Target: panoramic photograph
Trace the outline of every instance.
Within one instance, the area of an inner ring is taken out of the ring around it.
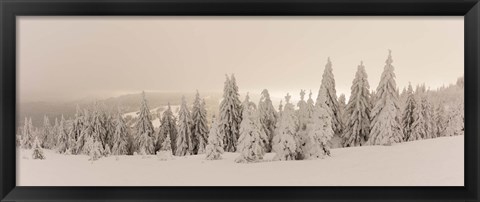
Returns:
[[[19,16],[17,20],[16,186],[464,186],[464,17],[337,17],[315,16],[254,17],[210,16],[104,17]]]

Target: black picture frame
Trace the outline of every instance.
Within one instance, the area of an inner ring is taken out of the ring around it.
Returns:
[[[114,0],[0,0],[1,47],[0,58],[1,63],[0,76],[0,201],[187,201],[238,200],[266,201],[281,200],[350,201],[357,200],[428,201],[479,201],[479,148],[480,144],[478,136],[479,112],[478,104],[479,78],[480,6],[477,0],[241,0]],[[459,187],[16,187],[15,131],[16,107],[16,16],[119,16],[123,15],[137,15],[141,16],[154,15],[186,15],[195,16],[199,15],[222,16],[292,16],[296,15],[371,16],[464,16],[465,74],[465,187]]]

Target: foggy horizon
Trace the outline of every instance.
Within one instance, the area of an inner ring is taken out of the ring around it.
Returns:
[[[327,57],[331,57],[338,96],[343,93],[348,100],[351,85],[360,61],[364,62],[371,91],[376,89],[388,54],[388,49],[392,50],[397,86],[401,90],[411,82],[413,86],[424,83],[433,90],[444,85],[454,84],[457,79],[463,75],[463,17],[36,17],[18,17],[18,36],[17,101],[22,102],[65,102],[83,99],[101,99],[142,92],[194,92],[198,89],[202,93],[222,92],[226,74],[235,74],[242,98],[247,93],[258,94],[264,89],[268,89],[273,97],[282,98],[288,91],[294,100],[298,100],[300,90],[312,91],[314,100],[319,89]]]

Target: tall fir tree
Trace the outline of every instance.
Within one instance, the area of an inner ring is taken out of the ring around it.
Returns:
[[[297,146],[295,137],[297,136],[296,132],[297,130],[297,126],[294,108],[294,105],[289,102],[291,97],[288,93],[285,99],[286,103],[281,116],[278,122],[277,133],[273,140],[273,149],[276,154],[274,157],[274,160],[281,160],[279,161],[288,160],[295,160],[297,155]]]
[[[76,150],[77,146],[77,143],[78,139],[81,135],[82,131],[84,128],[84,119],[83,115],[79,106],[77,104],[76,108],[76,112],[71,126],[69,130],[68,139],[69,137],[68,146],[70,150],[70,153],[75,154],[77,154],[79,151]]]
[[[168,109],[164,111],[161,119],[160,132],[159,136],[165,137],[161,139],[166,139],[167,135],[170,138],[171,142],[170,141],[171,146],[171,150],[174,154],[176,151],[177,130],[176,124],[176,119],[171,109],[170,103],[168,103]]]
[[[34,131],[32,123],[31,118],[29,118],[25,117],[23,130],[22,131],[22,138],[21,142],[22,148],[27,149],[32,149],[34,141]]]
[[[192,139],[191,141],[192,133],[192,122],[189,110],[187,106],[186,100],[184,96],[183,95],[179,113],[178,126],[178,130],[176,144],[176,155],[179,156],[183,156],[192,154],[193,150]]]
[[[69,149],[68,146],[68,133],[66,125],[66,121],[63,115],[62,115],[60,123],[58,128],[57,129],[57,148],[56,148],[59,153],[64,153]]]
[[[85,146],[88,141],[92,138],[91,144],[92,143],[93,145],[93,138],[92,136],[94,131],[92,122],[93,120],[92,115],[93,113],[87,109],[84,109],[83,118],[83,128],[81,132],[79,137],[77,139],[76,146],[75,151],[76,149],[77,154],[87,154],[87,156],[90,152],[91,147],[87,147]]]
[[[137,144],[137,152],[144,153],[148,155],[155,154],[154,141],[153,143],[154,137],[154,128],[151,119],[152,119],[145,95],[145,92],[142,92],[142,99],[138,119],[134,127],[135,129],[134,134],[135,132],[135,141]]]
[[[352,83],[351,94],[347,105],[345,108],[345,126],[343,135],[344,143],[343,143],[345,147],[360,146],[364,145],[367,141],[369,136],[370,130],[370,115],[372,106],[370,104],[370,93],[369,88],[368,77],[362,61],[361,64],[357,67],[357,71],[354,79]]]
[[[220,125],[217,121],[215,117],[213,117],[210,131],[209,132],[208,139],[208,143],[206,147],[206,159],[209,160],[216,160],[221,159],[221,155],[224,153],[223,146],[221,135],[220,132]]]
[[[391,51],[389,49],[389,53],[380,82],[377,88],[375,96],[376,102],[371,113],[371,131],[369,137],[368,144],[373,145],[390,145],[394,143],[402,142],[403,138],[403,133],[401,129],[401,124],[399,114],[400,107],[396,87],[394,68],[392,64],[393,60],[391,55]]]
[[[262,127],[260,123],[258,113],[256,110],[254,105],[247,105],[243,108],[243,116],[242,121],[240,127],[240,136],[238,141],[237,150],[240,154],[238,158],[235,159],[235,162],[239,163],[256,162],[262,160],[265,153],[265,141],[267,140],[267,136],[261,128]]]
[[[112,151],[111,151],[113,155],[127,155],[128,153],[128,141],[129,131],[121,112],[119,108],[116,116],[115,123],[116,128],[115,129],[113,135],[112,147]]]
[[[193,128],[192,135],[195,139],[195,141],[194,141],[196,145],[193,152],[195,154],[201,154],[205,153],[205,149],[208,139],[207,134],[208,136],[208,129],[207,112],[205,106],[205,101],[201,99],[197,89],[197,91],[192,110]]]
[[[300,93],[300,100],[297,104],[298,109],[296,112],[296,113],[298,120],[298,130],[301,131],[305,131],[309,117],[308,118],[307,103],[305,100],[305,90],[301,90]]]
[[[239,127],[241,122],[242,108],[239,98],[238,88],[233,74],[230,79],[227,74],[225,83],[224,88],[223,98],[220,104],[219,116],[220,132],[224,141],[224,150],[228,152],[235,152],[236,148],[237,141],[239,136]]]
[[[40,145],[43,149],[44,148],[50,149],[50,138],[54,138],[52,136],[52,127],[49,120],[48,116],[44,115],[43,124],[40,135],[39,139]]]
[[[336,93],[334,76],[333,73],[332,64],[329,57],[328,57],[328,61],[325,67],[325,69],[322,78],[322,82],[320,87],[319,94],[321,89],[324,88],[327,96],[326,101],[328,107],[330,108],[329,113],[331,113],[333,129],[336,134],[339,135],[341,134],[343,128],[341,120],[341,116],[338,102]],[[318,95],[316,103],[317,102],[318,103],[321,98]]]
[[[415,140],[421,138],[417,133],[413,133],[414,128],[415,116],[417,105],[413,91],[411,84],[409,83],[407,92],[406,93],[406,102],[404,106],[403,114],[402,119],[402,123],[404,136],[404,140],[407,141]]]
[[[345,94],[342,93],[338,98],[339,108],[341,121],[342,129],[345,130],[344,128],[346,123],[346,105],[346,99]],[[363,62],[362,63],[363,65]]]
[[[264,143],[266,147],[266,152],[270,152],[272,148],[272,144],[271,143],[274,135],[275,127],[278,117],[278,115],[273,106],[269,93],[267,89],[264,89],[261,94],[261,97],[258,106],[259,117],[262,128],[261,128],[268,138],[268,142]]]
[[[441,104],[437,104],[435,107],[435,112],[434,117],[436,129],[435,128],[436,135],[437,137],[441,137],[445,136],[445,131],[447,123],[444,104],[442,102]]]

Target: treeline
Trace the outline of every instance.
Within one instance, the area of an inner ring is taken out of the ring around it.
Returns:
[[[306,92],[302,89],[300,93],[301,100],[295,105],[290,102],[291,95],[287,94],[277,110],[273,105],[267,89],[263,90],[258,104],[253,103],[247,94],[243,102],[240,99],[239,90],[234,75],[227,76],[224,85],[223,98],[219,106],[219,114],[208,124],[205,103],[197,91],[191,110],[183,97],[177,118],[172,112],[170,105],[160,116],[160,127],[155,129],[144,92],[138,117],[133,124],[127,124],[122,112],[118,110],[114,112],[107,110],[98,103],[84,109],[77,108],[77,112],[72,119],[67,120],[63,117],[51,124],[49,118],[45,116],[43,126],[36,128],[32,126],[31,119],[25,118],[24,126],[18,129],[18,145],[26,149],[31,149],[36,138],[41,148],[54,149],[60,153],[69,154],[87,154],[94,160],[107,155],[150,155],[165,151],[177,156],[205,154],[207,159],[219,159],[224,151],[241,153],[235,162],[259,162],[267,152],[276,152],[275,160],[295,160],[321,158],[330,154],[329,144],[333,136],[338,136],[343,147],[370,145],[390,145],[398,142],[464,134],[463,95],[463,78],[459,79],[457,84],[435,90],[426,89],[424,85],[417,85],[415,92],[411,84],[400,93],[396,86],[392,55],[390,51],[378,86],[375,91],[370,91],[368,79],[363,62],[358,66],[351,88],[351,95],[347,103],[344,95],[337,96],[332,64],[329,58],[325,67],[318,96],[314,102],[311,91],[305,101]]]

